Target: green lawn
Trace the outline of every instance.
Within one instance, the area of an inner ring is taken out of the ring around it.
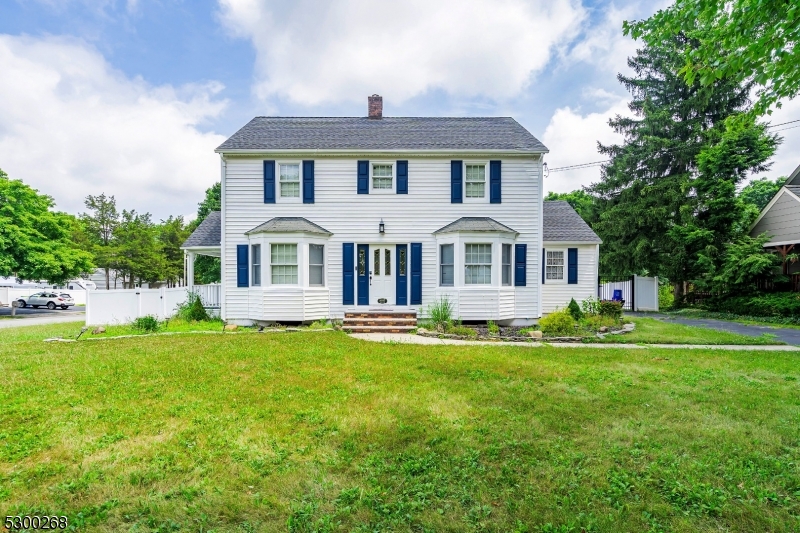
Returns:
[[[80,323],[0,330],[0,514],[65,514],[80,531],[439,531],[599,532],[796,531],[800,528],[800,356],[794,353],[484,346],[431,346],[366,343],[337,332],[269,334],[193,334],[72,343],[42,343],[41,338],[78,332]]]
[[[625,318],[637,324],[635,330],[630,333],[619,335],[609,335],[603,339],[590,339],[594,342],[616,343],[671,344],[731,345],[781,345],[785,343],[778,340],[772,335],[766,334],[756,337],[715,330],[708,328],[671,323],[651,318]]]

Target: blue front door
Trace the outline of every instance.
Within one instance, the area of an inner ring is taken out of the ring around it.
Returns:
[[[358,244],[357,247],[356,261],[357,277],[357,305],[369,305],[369,294],[370,276],[368,258],[369,245]]]

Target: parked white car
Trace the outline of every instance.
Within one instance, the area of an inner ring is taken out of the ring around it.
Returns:
[[[23,298],[18,299],[18,306],[23,308],[29,306],[35,308],[46,307],[51,310],[58,308],[65,309],[74,305],[74,299],[67,293],[59,293],[47,291],[30,295],[27,299]]]

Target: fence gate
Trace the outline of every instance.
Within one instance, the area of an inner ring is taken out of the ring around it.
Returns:
[[[600,276],[598,279],[598,286],[597,297],[601,300],[617,300],[623,302],[623,309],[630,311],[634,309],[635,291],[635,283],[634,276],[622,277],[608,277]]]

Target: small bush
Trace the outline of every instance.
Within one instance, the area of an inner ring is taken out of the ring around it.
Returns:
[[[443,332],[447,330],[452,324],[452,304],[447,296],[443,296],[435,303],[429,304],[427,312],[429,324],[438,331]]]
[[[575,322],[568,310],[563,310],[558,310],[545,316],[539,320],[539,324],[544,336],[556,337],[575,336]]]
[[[668,283],[664,284],[659,284],[658,292],[659,310],[664,310],[671,309],[674,304],[674,294],[672,286]]]
[[[493,335],[497,335],[500,333],[500,329],[498,325],[493,321],[489,320],[487,324],[487,326],[489,334]]]
[[[619,320],[610,317],[598,315],[591,315],[586,317],[580,322],[583,327],[596,333],[602,327],[606,327],[611,328],[619,325]]]
[[[176,316],[184,320],[191,322],[210,321],[211,319],[203,305],[199,295],[193,292],[187,292],[187,300],[178,306],[176,312]]]
[[[308,325],[309,329],[323,329],[332,328],[331,324],[329,324],[327,319],[320,319]]]
[[[591,297],[581,302],[581,309],[584,315],[595,315],[599,314],[599,300],[595,297]]]
[[[569,303],[567,308],[570,314],[575,321],[580,321],[584,315],[580,307],[577,303],[573,297]]]
[[[622,302],[610,300],[603,300],[599,302],[599,316],[610,317],[616,320],[620,320],[622,315]]]
[[[142,317],[139,317],[133,321],[131,325],[134,330],[141,332],[149,333],[156,332],[160,329],[160,324],[156,316],[151,315],[147,315]]]
[[[477,331],[469,327],[465,326],[451,326],[446,332],[450,334],[462,336],[477,337]]]

